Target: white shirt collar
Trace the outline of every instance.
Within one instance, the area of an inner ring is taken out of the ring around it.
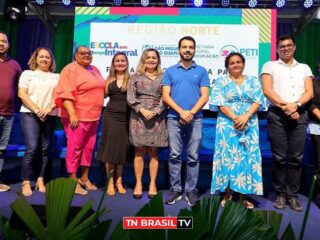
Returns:
[[[288,66],[288,64],[286,64],[283,60],[279,58],[277,61],[278,63],[284,65]],[[300,63],[294,59],[293,60],[293,64],[290,66],[294,66],[298,64]]]

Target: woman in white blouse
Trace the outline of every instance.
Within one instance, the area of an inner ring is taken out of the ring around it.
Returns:
[[[52,53],[49,48],[39,47],[33,53],[28,63],[30,69],[23,72],[20,78],[18,95],[21,99],[23,104],[20,109],[21,115],[21,125],[25,140],[26,150],[22,165],[22,194],[25,196],[32,196],[32,191],[30,181],[34,175],[34,164],[37,160],[41,161],[41,167],[39,175],[37,177],[35,189],[45,193],[46,189],[43,177],[47,166],[49,150],[49,141],[53,132],[54,122],[57,112],[53,97],[56,86],[58,82],[59,75],[54,73],[55,69],[55,61]]]

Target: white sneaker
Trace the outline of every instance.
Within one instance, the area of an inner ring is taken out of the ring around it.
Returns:
[[[10,186],[9,186],[5,184],[0,184],[0,192],[5,192],[10,190],[11,189]]]

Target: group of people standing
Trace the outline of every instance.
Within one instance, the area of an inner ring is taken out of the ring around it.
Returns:
[[[98,188],[88,179],[104,97],[108,96],[109,100],[103,114],[102,134],[96,158],[105,164],[106,174],[114,173],[108,184],[106,194],[112,196],[117,193],[126,194],[126,189],[123,183],[123,166],[128,158],[129,143],[135,147],[134,168],[136,182],[133,192],[133,198],[138,199],[142,197],[143,191],[142,177],[145,155],[149,155],[149,166],[150,182],[148,188],[148,197],[151,198],[157,194],[158,148],[169,146],[170,156],[168,161],[170,182],[170,190],[164,201],[169,205],[181,200],[183,191],[187,202],[192,207],[198,199],[197,184],[199,176],[199,154],[202,130],[202,107],[209,101],[210,110],[218,112],[211,189],[211,193],[224,192],[221,206],[232,200],[235,192],[240,194],[240,201],[248,208],[255,208],[254,204],[246,198],[246,194],[263,195],[261,160],[257,111],[266,108],[269,99],[268,128],[273,156],[273,181],[277,195],[274,206],[279,209],[284,209],[287,203],[293,210],[303,211],[297,196],[300,183],[301,169],[308,118],[307,113],[310,108],[313,121],[310,133],[314,135],[315,150],[319,161],[320,110],[318,82],[312,83],[312,72],[308,66],[297,62],[293,57],[296,46],[292,36],[282,36],[277,41],[278,60],[268,62],[263,66],[261,74],[262,85],[257,77],[244,75],[245,59],[240,53],[230,53],[225,60],[225,66],[229,75],[220,76],[215,80],[209,100],[209,79],[206,69],[192,61],[196,50],[196,42],[192,37],[186,36],[180,39],[178,46],[180,61],[162,72],[160,53],[155,49],[147,49],[143,51],[135,74],[129,75],[129,62],[127,56],[121,52],[115,54],[112,60],[109,74],[105,82],[97,68],[92,65],[92,53],[88,47],[80,46],[76,49],[73,62],[66,66],[59,75],[54,73],[55,69],[54,57],[48,48],[37,48],[29,60],[30,70],[24,71],[20,77],[21,70],[18,64],[7,56],[9,45],[7,35],[0,31],[0,71],[5,68],[5,77],[0,77],[0,84],[8,89],[5,94],[1,91],[0,113],[1,117],[1,147],[0,170],[3,153],[7,146],[12,122],[15,89],[18,83],[18,96],[22,99],[21,122],[26,144],[26,151],[22,165],[22,194],[29,197],[32,193],[30,181],[34,175],[33,164],[37,159],[41,159],[41,168],[36,178],[36,189],[45,193],[44,171],[47,167],[50,135],[52,135],[54,118],[58,111],[67,139],[66,167],[69,177],[77,181],[75,193],[82,195]],[[183,147],[187,154],[185,183],[183,186],[181,176]],[[318,180],[320,171],[318,162],[317,166]],[[81,173],[79,179],[77,174],[80,167]],[[320,192],[317,199],[320,203]],[[312,100],[311,107],[307,104]]]

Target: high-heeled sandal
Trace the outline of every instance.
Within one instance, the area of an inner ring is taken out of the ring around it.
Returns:
[[[233,197],[232,194],[228,195],[227,193],[223,198],[221,202],[220,203],[220,204],[223,209],[228,201],[232,201]]]
[[[153,191],[150,190],[151,186],[150,188],[151,184],[149,187],[148,196],[148,198],[151,199],[155,196],[157,195],[157,190],[156,185],[153,190]]]
[[[255,207],[253,203],[247,200],[243,200],[242,203],[243,204],[245,208],[250,209],[254,209]]]
[[[108,196],[114,196],[115,194],[115,189],[113,181],[110,180],[110,183],[109,181],[106,193]]]
[[[141,192],[136,193],[135,190],[136,192],[137,185],[136,185],[133,193],[133,197],[134,199],[138,199],[142,198],[142,191],[143,187],[141,185]]]
[[[83,182],[79,177],[78,182],[81,186],[83,189],[88,190],[93,190],[93,191],[97,190],[97,188],[93,183],[92,184],[90,180],[88,180],[85,182]]]
[[[30,181],[23,181],[21,184],[22,189],[21,190],[22,195],[26,196],[27,197],[31,196],[32,195],[32,191],[30,183]]]
[[[82,187],[78,182],[75,189],[75,194],[83,196],[89,194],[87,193],[89,192],[84,189]]]
[[[118,191],[119,194],[126,194],[126,190],[123,186],[122,183],[116,183],[115,186],[115,190]]]
[[[39,191],[40,192],[45,193],[46,191],[46,187],[43,181],[44,180],[40,180],[38,179],[35,186],[35,190]]]

